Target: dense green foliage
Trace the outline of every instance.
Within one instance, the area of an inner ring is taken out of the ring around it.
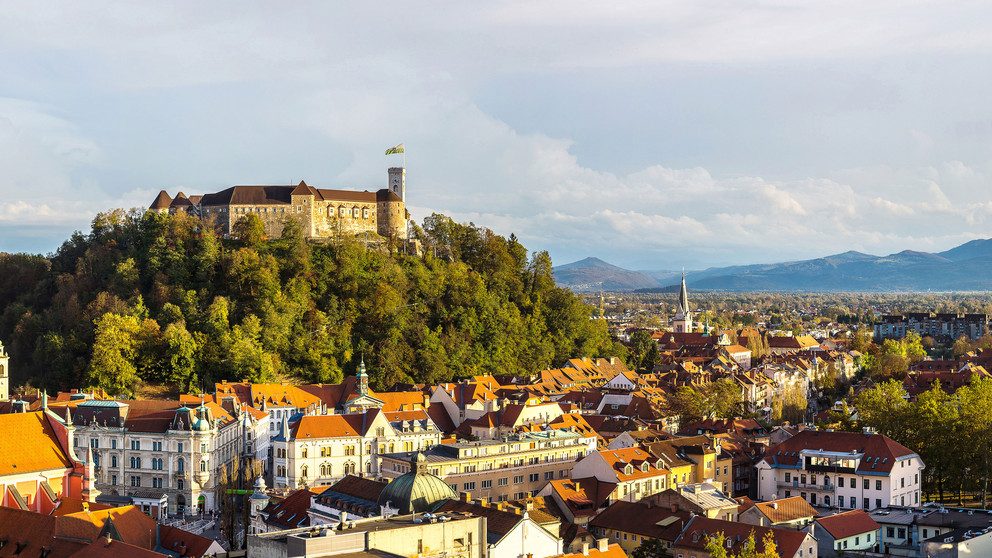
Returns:
[[[223,379],[265,381],[286,375],[308,382],[338,382],[364,358],[375,388],[385,388],[396,382],[435,383],[478,374],[528,374],[578,356],[626,356],[625,349],[610,338],[604,321],[590,319],[591,308],[553,282],[551,260],[546,252],[531,254],[511,235],[508,240],[485,228],[455,223],[442,215],[431,215],[416,232],[425,249],[423,258],[403,254],[400,246],[382,240],[372,248],[346,237],[324,244],[308,243],[297,223],[289,221],[279,240],[261,241],[256,222],[237,223],[234,241],[199,234],[199,221],[189,216],[118,210],[98,215],[88,235],[77,233],[49,257],[0,253],[0,339],[6,341],[18,377],[51,389],[92,386],[117,394],[130,394],[142,381],[173,384],[185,391]]]
[[[901,383],[896,380],[886,381],[860,393],[856,401],[860,425],[872,427],[918,453],[926,465],[922,475],[924,498],[936,496],[943,500],[946,495],[956,493],[960,504],[962,491],[974,491],[980,494],[983,508],[988,504],[989,485],[992,480],[992,378],[976,378],[970,384],[960,387],[950,396],[935,382],[931,389],[918,395],[915,400],[909,400]]]

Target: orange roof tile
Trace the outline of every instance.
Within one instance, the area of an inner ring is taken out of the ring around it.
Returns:
[[[17,434],[0,436],[0,476],[69,468],[73,467],[73,463],[59,442],[49,417],[40,412],[19,413],[0,415],[0,432]]]

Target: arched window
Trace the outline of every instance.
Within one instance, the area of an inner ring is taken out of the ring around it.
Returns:
[[[308,476],[308,468],[305,464],[301,469],[301,477],[303,478],[307,478]]]
[[[179,458],[177,462],[177,471],[180,473],[184,473],[184,460],[183,458]]]
[[[204,460],[200,462],[200,471],[203,472],[207,472],[208,462]]]
[[[302,458],[306,459],[308,456],[308,449],[305,447],[301,449],[301,458]]]

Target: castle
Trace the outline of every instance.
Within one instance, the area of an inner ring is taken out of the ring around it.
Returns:
[[[328,238],[343,234],[375,233],[386,238],[405,238],[408,215],[405,206],[405,167],[390,167],[388,171],[389,187],[373,192],[314,188],[302,181],[298,185],[264,186],[233,186],[218,192],[187,197],[181,191],[173,198],[163,189],[149,207],[150,211],[172,214],[183,212],[197,217],[208,225],[212,225],[219,235],[230,237],[234,224],[241,218],[253,213],[262,220],[267,238],[279,238],[287,218],[297,218],[307,238]]]

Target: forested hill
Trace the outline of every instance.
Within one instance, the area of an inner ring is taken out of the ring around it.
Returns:
[[[49,257],[0,253],[0,337],[10,353],[13,385],[29,380],[50,390],[97,386],[115,394],[129,394],[142,382],[174,384],[185,392],[223,379],[265,382],[286,374],[305,382],[333,383],[354,372],[363,356],[375,389],[398,382],[431,383],[488,373],[528,374],[579,355],[610,356],[626,351],[612,341],[602,320],[589,320],[591,310],[567,289],[555,287],[550,258],[546,252],[530,254],[512,235],[508,240],[481,226],[459,224],[442,215],[431,215],[416,232],[428,252],[422,257],[407,256],[383,239],[379,249],[368,249],[358,239],[340,238],[321,245],[307,242],[298,226],[288,225],[280,239],[263,241],[257,227],[242,227],[239,240],[225,240],[197,233],[199,221],[184,215],[166,216],[148,212],[116,210],[96,216],[89,234],[76,233]]]

